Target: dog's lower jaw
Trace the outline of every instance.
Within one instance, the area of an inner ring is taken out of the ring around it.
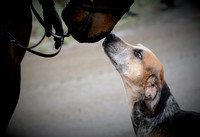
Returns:
[[[139,101],[140,100],[144,99],[144,98],[140,91],[137,87],[138,86],[136,86],[129,84],[129,83],[123,76],[122,78],[126,92],[127,97],[127,101],[129,106],[130,115],[132,115],[133,111],[133,107],[137,101],[138,103]]]
[[[129,83],[129,81],[128,81],[122,76],[122,79],[127,93],[129,98],[131,101],[131,102],[135,103],[133,102],[136,102],[140,100],[140,93],[138,87],[134,85]],[[125,74],[121,74],[123,75]],[[134,105],[133,103],[132,105]]]

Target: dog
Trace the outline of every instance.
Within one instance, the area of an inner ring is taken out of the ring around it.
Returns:
[[[135,133],[139,137],[183,137],[187,136],[188,137],[199,136],[200,124],[200,113],[185,111],[181,110],[173,95],[172,95],[168,86],[164,78],[164,72],[162,64],[156,56],[147,48],[140,44],[136,46],[127,43],[119,38],[113,34],[109,34],[106,38],[103,43],[103,47],[105,52],[111,61],[122,78],[130,103],[131,109],[131,118]]]

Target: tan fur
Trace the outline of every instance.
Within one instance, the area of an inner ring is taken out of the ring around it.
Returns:
[[[107,51],[105,50],[112,62],[117,62],[112,64],[116,67],[122,78],[129,98],[130,100],[131,106],[134,106],[134,103],[142,99],[145,99],[145,91],[149,92],[148,91],[147,88],[151,86],[150,84],[152,84],[150,78],[153,76],[157,77],[155,83],[159,91],[159,89],[161,89],[164,83],[164,74],[163,67],[161,63],[158,59],[153,53],[152,51],[140,44],[136,46],[129,44],[122,40],[118,38],[116,39],[118,39],[116,43],[108,43]],[[135,49],[139,49],[142,50],[142,60],[138,59],[139,58],[134,57],[133,53]],[[153,93],[152,93],[152,95],[154,94],[154,97],[156,93]],[[150,93],[146,93],[146,95],[148,94]],[[156,92],[158,91],[153,91]]]
[[[139,48],[143,50],[144,50],[143,55],[143,59],[142,63],[137,60],[133,60],[132,58],[128,58],[127,61],[129,65],[129,69],[130,68],[128,72],[126,72],[126,75],[122,74],[121,75],[122,78],[124,82],[126,88],[129,93],[130,91],[129,95],[131,95],[131,100],[135,102],[136,101],[138,101],[141,97],[142,94],[143,96],[145,91],[144,86],[145,88],[148,84],[148,78],[153,74],[157,75],[160,80],[159,87],[160,88],[162,88],[164,81],[164,74],[163,67],[161,63],[153,53],[142,45],[138,45],[140,46],[131,46],[134,48]],[[128,56],[132,56],[131,52],[130,51]],[[126,43],[124,43],[127,45],[130,45]]]

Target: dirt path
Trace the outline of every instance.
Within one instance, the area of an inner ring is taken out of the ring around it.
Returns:
[[[19,102],[9,127],[8,133],[14,136],[27,137],[132,137],[134,134],[129,114],[128,106],[126,100],[126,96],[122,81],[120,77],[104,53],[101,45],[102,41],[94,44],[81,44],[74,42],[64,48],[60,54],[54,58],[50,59],[46,59],[27,54],[22,63],[22,88]],[[135,18],[130,18],[122,20],[115,29],[114,33],[126,41],[133,44],[141,43],[151,49],[158,57],[164,65],[165,74],[165,78],[171,89],[173,94],[180,105],[183,109],[192,110],[200,112],[199,104],[200,90],[199,70],[200,64],[200,11],[190,5],[182,3],[180,7],[164,12],[160,12],[157,7],[149,8],[151,13],[144,15],[145,13],[141,12],[140,16]],[[140,7],[142,12],[144,7]]]

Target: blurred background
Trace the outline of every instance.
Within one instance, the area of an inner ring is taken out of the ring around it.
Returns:
[[[63,48],[60,54],[53,58],[43,58],[27,53],[22,63],[21,92],[18,104],[9,126],[7,134],[13,137],[135,137],[130,117],[129,107],[127,103],[125,88],[118,73],[112,65],[102,49],[102,40],[96,43],[90,44],[87,43],[83,44],[77,42],[71,37],[65,39]],[[129,43],[135,45],[139,43],[143,44],[154,52],[163,64],[165,73],[165,79],[177,101],[182,109],[200,112],[200,74],[199,70],[200,66],[200,9],[198,1],[184,0],[174,0],[175,5],[168,7],[159,0],[136,0],[131,8],[130,12],[123,17],[114,28],[113,33]],[[39,41],[44,32],[43,27],[38,23],[33,14],[33,27],[30,46]],[[44,42],[36,50],[44,52],[51,52],[53,49],[53,42],[52,38],[46,38]],[[66,1],[62,0],[55,0],[57,10],[60,15],[63,8],[65,7]],[[33,2],[37,10],[42,14],[42,9],[36,0]],[[67,32],[67,28],[63,22],[63,27]]]

